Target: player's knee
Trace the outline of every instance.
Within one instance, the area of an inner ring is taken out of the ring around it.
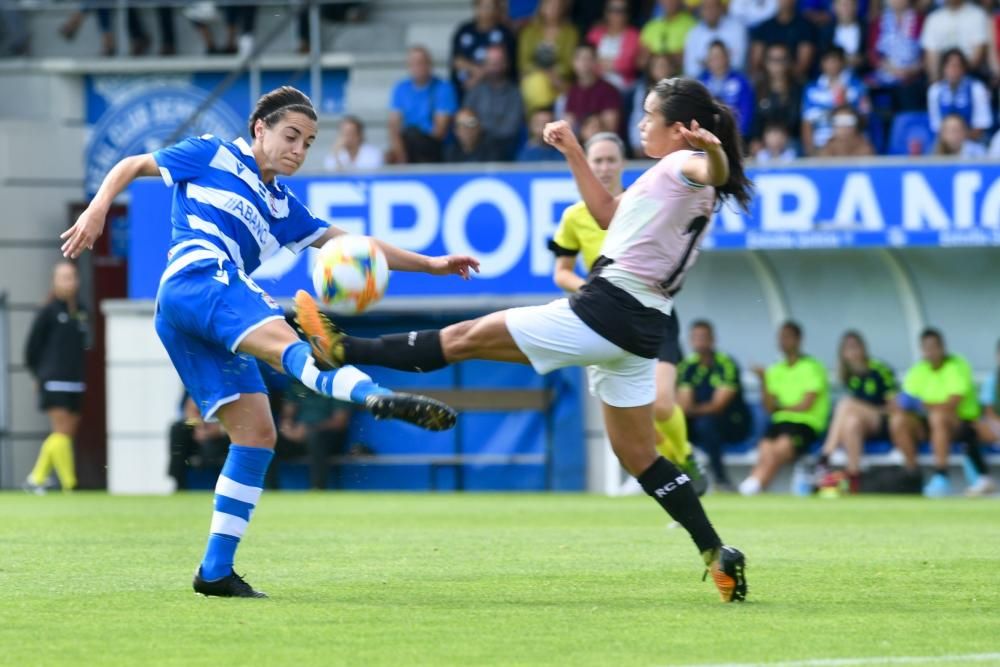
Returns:
[[[853,431],[858,431],[862,429],[862,420],[855,412],[846,412],[843,417],[843,424],[844,428]]]
[[[907,420],[904,414],[896,411],[895,413],[891,414],[889,420],[889,425],[890,435],[893,437],[901,437],[905,432],[907,424]]]
[[[264,424],[256,425],[252,428],[247,430],[245,437],[248,439],[247,445],[272,449],[276,446],[277,436],[275,426],[273,424]]]

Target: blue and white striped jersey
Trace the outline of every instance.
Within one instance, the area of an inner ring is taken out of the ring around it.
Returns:
[[[324,233],[329,224],[315,217],[277,178],[270,184],[263,183],[250,147],[242,137],[227,143],[211,135],[187,139],[152,153],[167,186],[175,186],[172,205],[172,248],[179,250],[178,246],[214,246],[246,273],[251,273],[283,246],[298,254]]]

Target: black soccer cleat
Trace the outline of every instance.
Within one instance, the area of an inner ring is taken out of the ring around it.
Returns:
[[[212,581],[204,580],[201,576],[201,569],[199,568],[195,575],[192,583],[194,591],[205,596],[214,597],[268,598],[264,592],[256,590],[234,571],[228,576]]]
[[[385,394],[373,394],[368,396],[365,401],[365,406],[373,415],[377,419],[396,419],[407,422],[431,431],[442,431],[454,428],[457,418],[456,410],[441,402],[425,396],[394,392]]]
[[[745,576],[745,570],[746,560],[744,554],[736,548],[728,546],[721,546],[719,554],[719,558],[711,564],[706,574],[710,573],[723,602],[744,601],[747,594],[747,584]]]

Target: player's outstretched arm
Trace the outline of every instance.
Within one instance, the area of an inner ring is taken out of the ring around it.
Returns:
[[[729,178],[729,163],[720,140],[711,132],[699,126],[697,120],[692,120],[690,129],[682,126],[681,131],[690,146],[696,150],[703,151],[705,156],[698,155],[689,157],[682,166],[682,172],[686,178],[697,183],[718,187],[725,184]]]
[[[612,196],[591,170],[583,150],[575,136],[570,125],[564,120],[547,124],[543,132],[544,141],[558,149],[565,156],[570,167],[578,188],[588,210],[602,229],[607,229],[617,208],[620,196]]]
[[[433,257],[403,249],[383,241],[376,239],[387,260],[390,269],[398,271],[421,272],[437,275],[458,275],[464,279],[469,279],[473,271],[478,273],[480,264],[474,257],[457,255],[449,255]],[[346,232],[339,228],[332,226],[311,245],[319,249],[329,240]]]
[[[86,249],[91,249],[94,242],[102,233],[109,208],[116,197],[120,194],[139,176],[159,176],[159,169],[151,153],[123,158],[106,175],[97,193],[87,208],[79,217],[72,227],[59,236],[65,241],[61,249],[64,257],[75,259]]]

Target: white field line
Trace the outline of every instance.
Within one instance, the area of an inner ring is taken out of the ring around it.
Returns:
[[[1000,653],[981,653],[979,654],[962,654],[931,656],[894,656],[850,658],[811,659],[775,662],[733,663],[691,665],[687,667],[857,667],[890,665],[924,665],[966,663],[980,663],[1000,665]]]

